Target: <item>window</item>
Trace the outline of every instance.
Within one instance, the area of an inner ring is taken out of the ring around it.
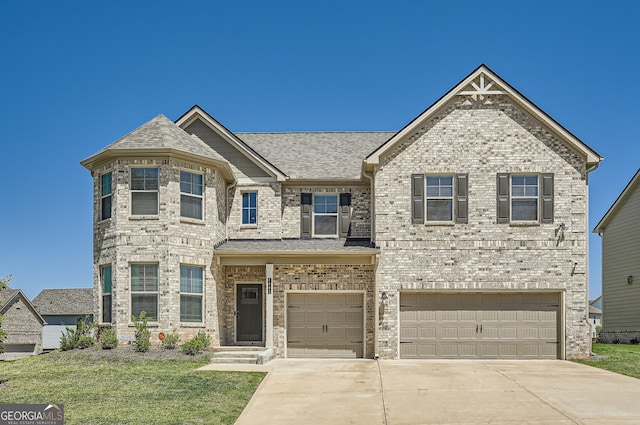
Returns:
[[[453,221],[453,216],[454,195],[453,190],[453,176],[426,176],[426,221]]]
[[[434,175],[414,174],[411,177],[411,204],[412,222],[421,224],[428,223],[468,223],[468,174]]]
[[[338,194],[315,194],[313,200],[313,232],[314,236],[337,236],[338,232]]]
[[[103,220],[111,218],[112,210],[112,172],[109,172],[101,175],[100,185],[101,189],[101,206],[100,219]]]
[[[152,320],[157,320],[158,304],[158,264],[131,264],[131,314],[138,318],[141,311],[145,311],[147,316]]]
[[[193,266],[180,266],[180,322],[202,322],[203,300],[203,267]]]
[[[554,174],[550,173],[536,174],[521,174],[497,173],[497,223],[553,223],[554,219]]]
[[[511,221],[538,221],[538,175],[511,175]]]
[[[257,224],[257,192],[246,192],[242,194],[242,224],[244,225]]]
[[[131,215],[158,215],[158,168],[131,168]]]
[[[180,171],[180,190],[181,194],[180,203],[180,211],[181,217],[184,217],[202,220],[203,216],[202,210],[203,196],[203,175],[184,171]]]
[[[112,268],[109,264],[109,266],[102,266],[100,269],[100,274],[102,293],[102,322],[107,323],[112,322]]]

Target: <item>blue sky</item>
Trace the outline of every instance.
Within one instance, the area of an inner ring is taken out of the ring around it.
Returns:
[[[501,1],[291,1],[179,2],[15,1],[0,1],[0,276],[13,275],[12,286],[33,297],[43,288],[88,287],[92,285],[92,183],[89,172],[78,163],[160,113],[175,120],[194,104],[199,104],[232,131],[399,130],[479,65],[485,63],[556,120],[606,158],[590,179],[590,231],[640,166],[640,146],[637,135],[640,51],[640,2],[541,1],[531,2]],[[594,234],[590,239],[591,299],[600,294],[600,239]]]

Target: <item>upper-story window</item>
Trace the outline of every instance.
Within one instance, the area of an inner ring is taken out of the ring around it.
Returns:
[[[154,321],[157,320],[158,314],[158,264],[131,264],[131,314],[138,318],[142,311],[145,311],[147,317]]]
[[[549,173],[541,174],[520,174],[498,173],[497,178],[497,223],[552,223],[554,219],[554,175]]]
[[[107,265],[100,268],[100,275],[102,291],[102,323],[108,323],[112,321],[112,269],[111,265]]]
[[[313,236],[337,236],[338,232],[338,194],[315,194],[313,198]]]
[[[242,195],[242,225],[253,225],[257,224],[257,192],[243,192]]]
[[[131,193],[131,215],[157,215],[159,198],[158,193],[159,187],[158,168],[131,168],[131,181],[130,185]]]
[[[180,171],[180,215],[183,217],[202,220],[203,216],[203,175],[184,171]]]
[[[442,174],[436,175],[412,174],[411,179],[411,210],[413,223],[437,224],[442,223],[468,223],[468,174]]]
[[[112,172],[107,172],[109,173],[102,174],[100,178],[100,196],[101,200],[100,219],[103,220],[111,218],[112,212]]]

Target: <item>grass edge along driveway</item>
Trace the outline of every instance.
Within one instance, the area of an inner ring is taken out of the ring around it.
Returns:
[[[170,359],[154,359],[138,354],[129,358],[104,356],[96,358],[94,354],[96,350],[73,352],[57,352],[9,362],[0,362],[0,399],[2,404],[41,404],[52,403],[64,405],[65,424],[233,424],[241,413],[265,375],[261,372],[200,371],[196,369],[208,363],[209,357]]]
[[[601,356],[608,356],[608,358],[596,359],[589,359],[575,360],[576,362],[587,365],[607,370],[636,378],[640,378],[640,345],[626,344],[593,344],[592,350],[594,354]]]

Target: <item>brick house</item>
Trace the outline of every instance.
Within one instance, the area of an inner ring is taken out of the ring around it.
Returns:
[[[202,329],[210,333],[215,345],[255,345],[273,348],[278,357],[483,358],[576,358],[589,356],[587,252],[588,176],[602,158],[483,64],[398,132],[233,133],[196,105],[174,123],[160,115],[82,162],[94,178],[94,299],[97,320],[115,328],[121,341],[131,340],[134,330],[129,316],[144,310],[153,318],[154,335],[177,328],[184,339]]]
[[[4,340],[4,353],[0,353],[0,360],[9,360],[42,353],[42,331],[45,321],[26,296],[20,289],[15,289],[7,288],[0,291],[0,315],[5,316],[2,325],[2,329],[8,333],[8,337]]]

